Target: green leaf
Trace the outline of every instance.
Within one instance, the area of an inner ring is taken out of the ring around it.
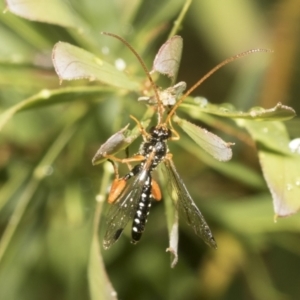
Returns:
[[[91,298],[93,300],[103,299],[108,300],[117,300],[117,294],[109,280],[107,275],[105,271],[105,266],[101,256],[100,255],[100,249],[99,242],[97,237],[97,233],[94,233],[93,236],[90,254],[88,269],[89,282]]]
[[[92,164],[95,165],[99,164],[103,162],[107,159],[104,155],[113,155],[122,150],[128,147],[140,134],[139,128],[137,125],[133,130],[129,130],[127,129],[129,125],[129,124],[111,136],[107,141],[102,144],[96,153],[92,160]],[[143,127],[147,127],[150,123],[150,119],[147,120],[141,123]]]
[[[212,168],[225,176],[233,179],[244,184],[253,188],[261,190],[261,189],[265,189],[265,184],[260,174],[239,162],[233,161],[234,160],[229,161],[225,164],[215,159],[205,151],[203,150],[189,139],[181,135],[179,146],[196,157],[198,159],[202,161],[206,164]],[[239,175],[243,173],[243,176]]]
[[[34,21],[44,22],[61,26],[68,27],[80,28],[80,18],[76,17],[76,13],[68,4],[68,2],[59,0],[25,0],[6,0],[8,10],[12,13],[24,18]]]
[[[231,145],[233,145],[232,143],[228,143],[224,142],[221,138],[205,129],[204,129],[174,115],[173,119],[194,141],[208,153],[218,160],[221,161],[227,161],[231,159],[232,155]]]
[[[178,252],[179,232],[179,224],[178,211],[174,208],[171,210],[166,209],[167,213],[168,230],[169,234],[169,246],[166,250],[166,251],[171,253],[171,268],[175,267],[178,261]],[[172,200],[168,200],[170,201],[165,201],[166,204]],[[170,214],[173,213],[172,215]]]
[[[187,103],[183,103],[180,107],[188,111],[191,115],[195,117],[199,115],[199,113],[203,112],[219,116],[230,118],[257,120],[263,121],[264,120],[268,121],[283,120],[287,120],[292,118],[296,116],[295,111],[290,107],[283,105],[279,103],[274,107],[270,109],[265,109],[261,107],[255,107],[251,108],[248,112],[244,112],[236,110],[231,104],[226,104],[216,105],[210,104],[205,98],[197,97],[194,98],[189,98],[189,102],[188,100]]]
[[[61,80],[73,80],[85,78],[91,80],[98,80],[109,85],[128,90],[138,91],[139,87],[139,84],[133,81],[126,76],[126,74],[118,70],[113,66],[87,51],[67,43],[59,42],[53,47],[53,62],[56,72]]]
[[[183,41],[182,37],[178,36],[173,36],[163,44],[156,55],[156,56],[153,63],[153,71],[156,71],[162,74],[172,78],[176,77],[177,75],[180,64],[182,52],[183,45]]]
[[[107,275],[101,253],[98,236],[98,231],[102,213],[103,203],[105,198],[106,192],[107,187],[109,182],[110,172],[109,164],[104,164],[104,172],[101,183],[100,191],[96,198],[97,200],[96,210],[95,211],[93,225],[93,233],[92,237],[90,253],[88,267],[88,279],[90,295],[92,300],[104,299],[107,300],[117,300],[117,294],[114,289]]]
[[[286,231],[299,233],[300,219],[296,216],[290,218],[280,219],[277,224],[274,224],[272,217],[271,197],[265,193],[261,193],[261,194],[250,197],[239,198],[239,201],[224,201],[224,199],[208,201],[204,206],[211,212],[224,228],[229,228],[234,232],[236,232],[240,235],[244,235],[247,239],[257,235],[269,235],[269,233]]]
[[[159,172],[160,180],[161,185],[162,183],[163,190],[162,188],[163,196],[163,201],[165,208],[167,223],[168,232],[169,238],[169,246],[165,251],[170,252],[171,256],[171,268],[175,267],[178,261],[178,253],[179,231],[179,220],[178,211],[175,206],[173,202],[178,201],[177,196],[174,190],[169,187],[171,186],[167,183],[166,176],[166,172],[164,175],[164,168],[160,165],[161,172]]]
[[[258,145],[260,149],[264,148],[281,154],[291,155],[291,152],[288,146],[289,140],[288,134],[284,124],[282,122],[274,121],[269,122],[265,121],[260,122],[244,120],[237,120],[237,124],[242,127],[245,127],[251,135],[252,137]]]
[[[104,155],[114,155],[114,154],[122,149],[126,148],[126,144],[127,140],[125,134],[129,132],[128,131],[129,124],[126,125],[126,126],[114,134],[106,141],[100,146],[92,160],[92,164],[95,165],[99,164],[103,162],[107,159]]]
[[[263,150],[259,150],[259,157],[263,172],[265,178],[272,195],[275,214],[275,217],[284,217],[296,213],[300,208],[300,155],[285,156],[267,151]]]
[[[58,137],[54,141],[33,171],[32,175],[24,187],[23,191],[19,198],[16,206],[2,235],[0,242],[0,263],[14,235],[16,230],[20,223],[29,204],[32,197],[38,188],[41,182],[48,174],[49,168],[53,163],[58,156],[77,130],[81,119],[87,111],[83,110],[73,118],[68,123]]]
[[[244,121],[243,124],[257,144],[259,158],[264,177],[272,194],[275,216],[284,217],[297,212],[300,208],[300,155],[290,150],[288,145],[290,141],[285,126],[279,122],[262,122]]]
[[[48,89],[43,90],[29,98],[28,98],[13,106],[8,109],[1,114],[0,115],[0,131],[15,113],[31,108],[35,108],[62,103],[70,101],[74,101],[79,98],[81,98],[85,96],[89,96],[88,100],[89,99],[93,99],[92,95],[93,96],[99,95],[99,93],[109,91],[105,88],[101,87],[68,87],[68,88],[53,90],[46,90]]]
[[[24,63],[31,63],[33,59],[33,50],[26,44],[24,42],[21,38],[14,34],[13,33],[1,25],[0,30],[0,35],[3,41],[4,39],[6,43],[3,43],[0,49],[0,61],[3,62],[8,62],[17,64]]]

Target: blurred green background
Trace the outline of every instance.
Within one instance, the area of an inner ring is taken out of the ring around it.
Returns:
[[[87,0],[53,1],[54,14],[44,1],[28,0],[32,10],[39,16],[29,17],[31,21],[8,12],[0,15],[0,120],[1,130],[0,143],[0,298],[5,300],[64,299],[112,299],[104,294],[109,284],[103,272],[101,254],[109,277],[120,299],[298,299],[300,294],[299,274],[300,264],[299,214],[273,222],[272,197],[262,176],[255,145],[246,132],[228,122],[205,127],[223,137],[226,141],[235,142],[232,164],[215,162],[198,150],[183,133],[179,142],[168,143],[178,170],[195,201],[213,230],[218,246],[218,251],[210,249],[182,222],[180,227],[179,262],[174,269],[170,269],[170,256],[164,251],[168,246],[168,236],[164,205],[160,203],[153,205],[145,233],[137,247],[129,243],[128,232],[108,251],[98,250],[96,240],[98,234],[101,242],[105,225],[102,219],[97,235],[93,218],[101,209],[95,200],[98,193],[108,190],[110,172],[105,164],[93,167],[91,160],[97,149],[107,138],[130,122],[129,114],[141,119],[147,107],[136,101],[139,94],[105,86],[98,82],[83,80],[60,83],[52,65],[51,52],[55,42],[64,41],[83,48],[113,64],[119,57],[126,61],[128,74],[134,74],[143,84],[145,76],[138,62],[125,46],[118,41],[99,35],[101,31],[113,32],[125,38],[143,58],[149,68],[161,44],[165,42],[185,2],[178,0],[169,1]],[[257,0],[194,0],[178,30],[184,41],[183,57],[177,81],[184,80],[190,86],[223,59],[249,49],[266,48],[274,50],[274,54],[256,54],[235,62],[219,71],[193,93],[194,96],[203,96],[212,104],[229,103],[243,111],[255,106],[270,108],[281,102],[300,112],[299,58],[300,32],[300,2],[296,0],[277,1]],[[285,123],[292,139],[300,136],[299,117]],[[7,1],[24,10],[24,1]],[[131,155],[138,150],[139,139],[129,149]],[[178,110],[178,114],[192,120],[189,115]],[[1,1],[0,9],[5,10],[5,3]],[[111,52],[105,55],[108,46]]]

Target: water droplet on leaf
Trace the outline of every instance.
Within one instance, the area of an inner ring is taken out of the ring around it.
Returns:
[[[41,97],[45,99],[49,98],[51,94],[49,90],[47,89],[43,89],[40,93]]]
[[[294,153],[300,154],[300,138],[296,138],[296,139],[291,140],[289,144],[289,148],[293,154]]]
[[[229,103],[223,103],[219,108],[221,111],[226,112],[234,111],[235,109],[233,105]]]
[[[120,71],[121,71],[125,70],[126,66],[126,64],[124,60],[120,58],[119,58],[117,59],[116,59],[115,63],[115,67]]]
[[[202,109],[203,108],[207,106],[208,102],[208,100],[206,98],[202,97],[195,97],[194,100],[195,104],[199,105]]]
[[[261,107],[254,107],[252,108],[251,108],[249,112],[251,117],[255,117],[259,116],[265,112],[265,109]]]

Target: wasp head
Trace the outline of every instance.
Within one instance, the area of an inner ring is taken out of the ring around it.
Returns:
[[[160,141],[164,141],[169,139],[172,135],[172,134],[171,130],[165,127],[152,127],[150,130],[150,132],[151,140]]]

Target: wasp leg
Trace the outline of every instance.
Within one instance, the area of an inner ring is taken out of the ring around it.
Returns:
[[[118,162],[122,163],[139,162],[145,160],[145,157],[143,155],[139,155],[139,154],[133,156],[129,158],[119,158],[112,155],[104,154],[103,156],[109,160]]]
[[[174,136],[173,136],[168,140],[176,141],[180,139],[180,135],[178,133],[174,128],[171,122],[171,121],[170,119],[169,124],[171,129],[170,129],[172,133]]]
[[[134,116],[130,115],[130,118],[134,120],[136,122],[139,129],[144,140],[148,138],[149,137],[149,133],[147,132],[146,131],[142,125]]]
[[[116,163],[114,163],[116,162],[110,159],[107,159],[109,163],[110,162],[112,165],[114,170],[115,178],[116,179],[120,178],[119,177],[118,167]]]
[[[112,203],[116,201],[116,200],[125,188],[127,180],[133,176],[134,176],[136,171],[132,172],[132,171],[128,173],[128,174],[121,178],[119,178],[119,174],[117,166],[114,160],[108,159],[108,161],[112,163],[114,169],[115,177],[115,178],[111,186],[111,187],[108,198],[108,203]],[[123,163],[127,163],[128,167],[129,166],[131,165],[127,162],[133,161],[137,161],[144,160],[144,156],[140,155],[137,155],[130,158],[124,159],[120,159],[116,158],[119,160]],[[132,170],[134,169],[129,168]]]
[[[151,193],[153,197],[156,201],[160,201],[162,197],[160,188],[157,182],[153,179],[152,180]]]
[[[126,147],[125,150],[125,154],[127,159],[129,156],[129,147]]]
[[[111,187],[108,198],[108,203],[113,203],[117,198],[120,194],[124,188],[126,184],[126,179],[125,181],[122,177],[120,180],[117,164],[113,160],[109,159],[108,160],[113,166],[115,177],[115,178],[111,186]]]
[[[123,178],[115,178],[111,186],[110,192],[108,198],[108,203],[112,203],[115,202],[118,197],[124,189],[125,188],[127,179]]]
[[[173,156],[173,154],[171,153],[167,153],[165,157],[165,159],[170,160],[172,160]]]

